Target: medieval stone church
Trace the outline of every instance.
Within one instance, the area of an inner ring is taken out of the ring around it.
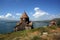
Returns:
[[[33,29],[33,24],[30,20],[29,22],[29,18],[27,14],[26,13],[25,11],[20,18],[20,22],[15,26],[14,31],[26,30]]]

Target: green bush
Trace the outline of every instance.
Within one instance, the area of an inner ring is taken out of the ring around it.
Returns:
[[[41,40],[43,39],[38,36],[35,36],[30,40]]]
[[[54,25],[49,28],[51,29],[56,29],[58,27]]]

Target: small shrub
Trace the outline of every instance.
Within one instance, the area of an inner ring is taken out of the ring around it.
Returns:
[[[0,38],[0,40],[4,40],[4,38]]]
[[[49,27],[52,29],[56,29],[58,27],[54,26]]]
[[[41,40],[43,39],[38,36],[35,36],[30,40]]]

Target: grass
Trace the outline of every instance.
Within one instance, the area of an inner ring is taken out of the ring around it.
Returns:
[[[42,38],[38,36],[34,36],[31,40],[42,40]]]
[[[49,34],[53,34],[54,33],[50,33],[50,29],[51,30],[56,30],[58,28],[55,26],[51,27],[42,27],[29,30],[25,30],[21,31],[13,32],[9,34],[2,34],[4,35],[0,34],[0,40],[49,40],[48,39],[48,36],[46,39],[42,38],[45,36],[42,36],[44,31],[45,32],[49,33],[48,35],[49,36]],[[51,39],[51,37],[49,37],[49,38]],[[39,36],[41,36],[43,37],[41,37]],[[53,35],[51,35],[51,36],[52,36]]]

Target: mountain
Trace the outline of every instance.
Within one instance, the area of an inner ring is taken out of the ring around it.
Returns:
[[[0,22],[10,22],[8,23],[15,22],[19,22],[19,20],[10,20],[4,19],[0,19]]]
[[[55,18],[52,20],[56,20],[56,21],[60,20],[60,18]]]

